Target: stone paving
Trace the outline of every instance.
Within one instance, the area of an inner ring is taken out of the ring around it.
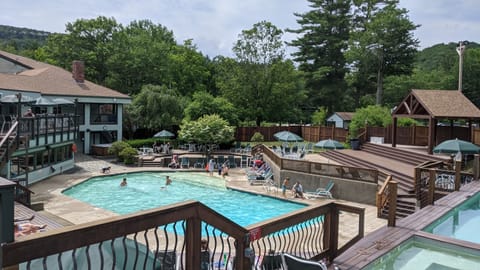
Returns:
[[[128,172],[143,171],[171,171],[172,169],[161,167],[142,167],[126,166],[116,162],[112,159],[105,159],[95,158],[91,156],[78,154],[75,156],[76,164],[75,169],[34,184],[30,187],[35,193],[32,197],[32,203],[43,203],[44,207],[43,213],[54,219],[58,222],[64,225],[73,224],[80,224],[110,217],[116,216],[117,214],[90,205],[76,200],[62,194],[63,190],[94,176],[104,175],[100,170],[105,167],[111,167],[110,174],[119,174]],[[229,170],[229,175],[225,179],[227,186],[233,188],[275,197],[282,197],[280,188],[273,188],[266,190],[262,185],[249,185],[244,168],[234,168]],[[355,203],[339,200],[334,200],[337,202],[355,206],[365,208],[365,235],[377,229],[386,225],[386,220],[376,218],[376,206]],[[357,218],[348,214],[341,214],[340,221],[340,243],[350,239],[358,230],[357,226],[358,222]],[[300,199],[292,198],[289,191],[286,199],[296,201],[300,201],[309,205],[326,203],[332,201],[327,199]],[[214,177],[222,178],[221,176],[215,175]],[[188,169],[178,169],[181,170],[190,170]]]

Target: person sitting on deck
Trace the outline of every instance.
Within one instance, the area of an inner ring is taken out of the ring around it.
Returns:
[[[222,166],[222,169],[221,174],[224,179],[226,175],[227,177],[228,175],[228,173],[229,169],[228,164],[224,163]]]
[[[168,167],[173,168],[179,168],[180,165],[178,161],[178,155],[174,155],[172,156],[172,160],[169,164]]]
[[[303,188],[301,184],[297,181],[294,185],[292,189],[292,193],[293,193],[295,198],[304,198],[303,192]]]
[[[47,225],[46,224],[40,225],[38,225],[30,223],[21,223],[23,224],[16,223],[18,224],[14,224],[14,233],[15,237],[18,237],[27,235],[38,232],[40,230],[45,229]]]

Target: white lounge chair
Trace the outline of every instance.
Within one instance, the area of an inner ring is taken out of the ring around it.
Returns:
[[[334,185],[334,181],[330,180],[325,188],[319,188],[314,192],[305,192],[305,196],[308,198],[324,198],[326,197],[332,199],[333,197],[331,193],[331,191]]]

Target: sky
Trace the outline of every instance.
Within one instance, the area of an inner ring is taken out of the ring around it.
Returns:
[[[139,0],[133,1],[117,0],[3,0],[1,4],[0,25],[23,27],[51,32],[64,33],[66,24],[81,19],[93,19],[99,16],[113,17],[119,23],[125,26],[135,20],[149,20],[156,24],[160,24],[173,32],[178,43],[182,43],[187,39],[192,39],[199,51],[211,57],[219,55],[232,56],[232,47],[242,30],[251,29],[254,24],[263,20],[268,21],[283,30],[287,28],[298,29],[297,17],[293,13],[304,13],[310,9],[307,0]],[[409,9],[409,16],[412,22],[421,26],[414,33],[415,37],[419,40],[421,49],[440,43],[456,42],[466,40],[480,42],[480,5],[479,0],[400,0],[400,7]],[[284,33],[284,40],[288,41],[295,38],[294,34]]]

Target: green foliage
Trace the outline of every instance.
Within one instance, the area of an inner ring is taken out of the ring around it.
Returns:
[[[129,145],[130,146],[137,149],[143,147],[150,147],[157,141],[162,141],[163,143],[163,139],[161,140],[157,138],[147,138],[145,139],[140,139],[130,140],[126,141]]]
[[[352,138],[356,138],[358,135],[358,130],[366,125],[384,127],[392,123],[392,119],[389,107],[388,108],[376,105],[371,105],[364,108],[356,109],[355,113],[349,126],[349,136]]]
[[[198,119],[204,115],[214,114],[215,113],[224,119],[225,119],[232,125],[238,125],[239,121],[238,118],[238,114],[237,110],[233,104],[225,98],[221,97],[215,97],[208,93],[203,91],[195,92],[192,100],[185,109],[185,120],[189,121]]]
[[[139,94],[134,97],[129,113],[138,125],[155,130],[159,130],[163,128],[167,128],[180,123],[183,116],[183,112],[186,101],[175,90],[167,88],[166,86],[145,85]]]
[[[185,121],[180,127],[179,138],[187,142],[196,142],[202,144],[217,144],[231,142],[234,138],[233,136],[234,132],[234,128],[228,125],[228,122],[217,115],[213,114],[214,115],[206,115],[201,117],[195,121]]]
[[[298,37],[288,44],[298,49],[292,55],[298,64],[299,70],[303,71],[306,82],[306,87],[309,92],[309,107],[325,106],[331,112],[337,111],[341,106],[346,88],[346,84],[344,78],[347,71],[347,66],[344,53],[347,49],[350,29],[350,20],[351,0],[328,1],[320,0],[307,0],[312,9],[304,13],[294,13],[297,17],[297,21],[300,25],[300,29],[294,30],[287,30]]]
[[[127,142],[123,141],[117,141],[113,143],[112,143],[111,147],[108,150],[108,154],[116,156],[119,161],[122,161],[120,154],[125,148],[130,147],[131,147]]]
[[[410,118],[405,118],[401,117],[403,118],[398,118],[397,123],[397,125],[402,127],[417,126],[422,124],[414,119]]]
[[[312,115],[312,124],[315,125],[323,125],[325,124],[328,112],[328,109],[322,106],[323,107],[318,108]]]
[[[12,53],[19,54],[31,57],[34,51],[46,43],[47,37],[51,34],[48,32],[42,31],[25,28],[13,27],[12,26],[0,25],[0,49],[7,51]]]
[[[119,155],[126,165],[133,164],[136,160],[136,156],[138,155],[137,150],[131,147],[125,147],[119,154]]]
[[[255,142],[262,142],[264,141],[264,137],[263,134],[262,134],[259,132],[255,132],[252,136],[250,140],[250,141]]]

